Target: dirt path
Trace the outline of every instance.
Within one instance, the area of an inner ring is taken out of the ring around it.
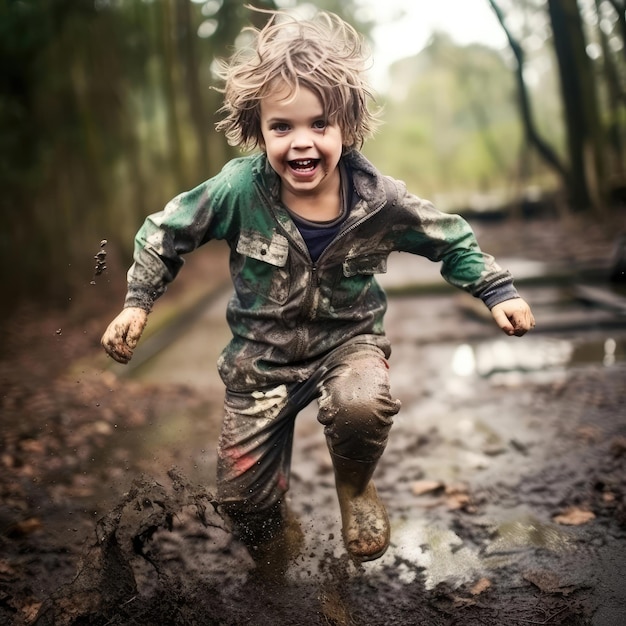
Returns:
[[[376,477],[392,521],[392,547],[381,560],[358,567],[346,559],[340,540],[339,516],[329,460],[313,406],[298,419],[291,486],[291,505],[305,531],[305,549],[290,567],[284,584],[276,587],[254,578],[252,561],[224,529],[212,506],[214,450],[221,410],[220,387],[211,364],[224,338],[223,301],[216,299],[158,362],[146,363],[129,381],[101,368],[98,356],[59,378],[43,371],[19,389],[11,384],[2,389],[4,410],[0,577],[0,624],[214,624],[461,625],[584,624],[611,626],[626,623],[626,492],[626,448],[625,329],[582,308],[585,328],[573,331],[574,310],[562,287],[528,287],[526,295],[551,330],[518,341],[502,338],[463,300],[444,293],[392,299],[387,324],[394,348],[391,364],[394,392],[404,403]],[[566,330],[558,332],[554,319],[567,319]],[[61,340],[46,333],[50,345],[58,347]]]

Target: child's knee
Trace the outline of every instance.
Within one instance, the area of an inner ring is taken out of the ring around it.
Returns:
[[[392,398],[387,385],[373,385],[359,377],[352,380],[346,379],[339,380],[339,384],[329,385],[318,401],[319,409],[318,419],[323,425],[351,431],[358,429],[380,429],[387,430],[391,427],[394,417],[400,409],[400,402]]]
[[[323,425],[328,445],[332,452],[351,458],[370,460],[379,458],[386,445],[393,418],[400,408],[400,403],[387,394],[380,394],[374,397],[370,393],[354,394],[345,390],[321,401],[318,419]]]

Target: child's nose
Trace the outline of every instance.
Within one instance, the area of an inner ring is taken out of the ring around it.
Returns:
[[[296,130],[292,136],[292,148],[300,149],[305,148],[311,147],[313,145],[312,134],[308,129],[303,129],[299,130]]]

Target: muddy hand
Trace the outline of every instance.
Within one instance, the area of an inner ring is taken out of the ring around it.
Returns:
[[[115,360],[123,364],[128,363],[133,356],[133,352],[137,344],[146,325],[148,313],[142,309],[134,307],[130,307],[124,309],[111,323],[106,330],[101,339],[101,343],[106,352]]]
[[[522,298],[514,298],[500,303],[494,306],[491,311],[495,322],[505,333],[511,336],[521,336],[535,327],[535,319],[529,306]]]

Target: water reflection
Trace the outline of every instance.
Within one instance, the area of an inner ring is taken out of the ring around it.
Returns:
[[[483,378],[492,378],[497,376],[501,379],[507,376],[541,372],[545,374],[552,372],[562,372],[565,368],[584,363],[600,363],[608,367],[625,358],[626,344],[624,338],[615,338],[611,337],[581,342],[571,339],[543,338],[529,338],[519,342],[504,339],[473,344],[464,343],[456,347],[452,356],[451,367],[453,373],[460,378],[479,376]]]
[[[423,519],[406,519],[395,522],[393,530],[394,540],[387,555],[367,567],[374,571],[391,566],[397,568],[401,581],[409,585],[419,576],[423,576],[426,589],[434,589],[439,583],[447,582],[456,589],[465,583],[475,583],[483,576],[491,577],[500,568],[516,563],[525,555],[529,555],[536,549],[542,549],[546,554],[561,555],[573,549],[573,534],[570,530],[549,522],[542,521],[533,515],[520,509],[511,512],[509,519],[496,520],[493,525],[493,537],[483,545],[467,544],[454,532],[445,526],[431,523]]]
[[[603,363],[606,367],[614,364],[616,360],[616,356],[617,342],[612,338],[607,338],[604,343],[604,352]]]

